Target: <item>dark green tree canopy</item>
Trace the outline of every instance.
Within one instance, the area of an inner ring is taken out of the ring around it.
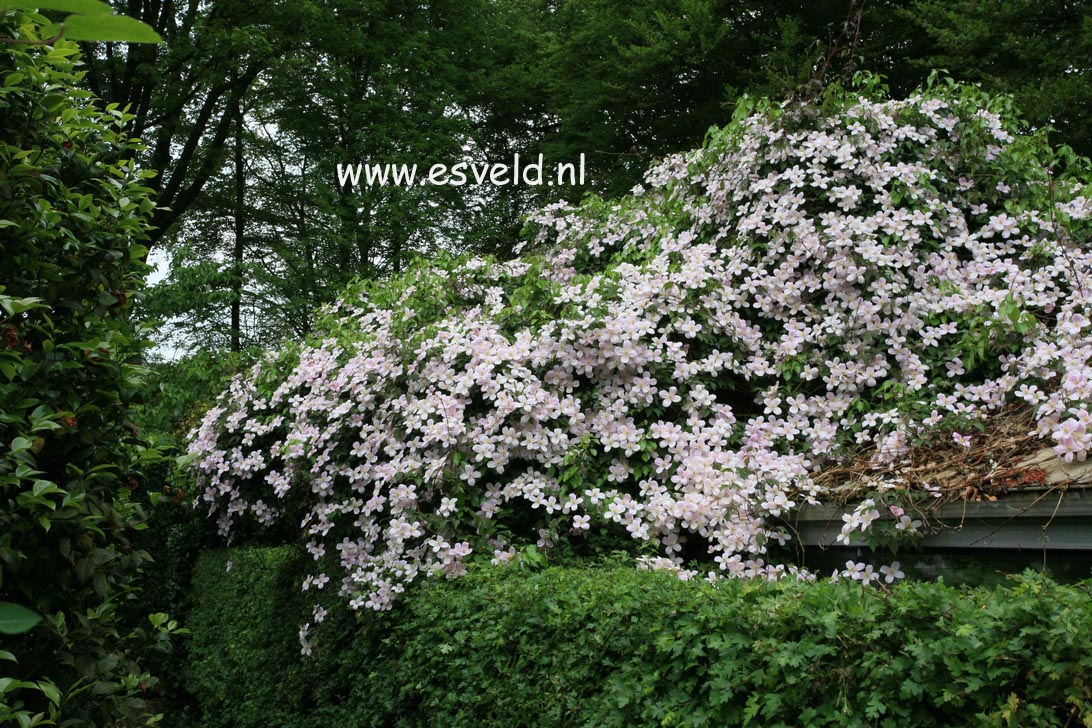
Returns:
[[[543,205],[592,193],[612,198],[631,189],[652,159],[700,145],[709,127],[726,123],[742,93],[780,98],[818,93],[825,84],[863,70],[883,74],[895,97],[906,95],[938,67],[993,92],[1011,93],[1032,125],[1054,127],[1054,139],[1085,155],[1092,150],[1088,69],[1091,15],[1086,2],[965,2],[860,0],[435,0],[410,6],[390,0],[351,3],[302,2],[261,7],[239,0],[210,6],[139,1],[126,5],[168,39],[165,47],[94,46],[87,80],[105,98],[132,105],[137,132],[152,140],[147,160],[163,174],[153,239],[173,262],[173,274],[150,298],[150,313],[171,321],[183,347],[240,348],[304,334],[313,327],[313,312],[353,277],[380,279],[402,270],[410,257],[471,250],[509,258],[527,212]],[[338,187],[337,163],[418,163],[510,160],[515,153],[565,163],[587,155],[587,185],[558,187],[482,186],[458,188]]]

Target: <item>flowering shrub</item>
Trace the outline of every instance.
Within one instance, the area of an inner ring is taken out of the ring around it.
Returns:
[[[1078,159],[1021,130],[1007,102],[951,82],[936,82],[906,100],[887,100],[873,78],[854,91],[833,89],[811,105],[747,105],[700,150],[667,159],[648,173],[646,186],[619,202],[549,207],[536,217],[535,253],[505,264],[479,259],[421,265],[394,284],[358,286],[332,308],[316,340],[267,359],[234,381],[194,434],[190,452],[203,481],[202,499],[227,535],[245,518],[261,524],[297,518],[312,555],[324,566],[302,584],[306,591],[336,586],[354,608],[387,609],[406,585],[422,574],[460,575],[473,552],[503,564],[533,541],[540,550],[602,529],[621,529],[647,549],[641,563],[695,577],[697,559],[716,562],[708,577],[809,575],[771,559],[768,548],[791,538],[778,517],[825,496],[809,475],[853,449],[870,448],[877,464],[890,463],[936,433],[963,443],[975,426],[1017,398],[1034,408],[1039,433],[1068,459],[1083,459],[1090,446],[1090,342],[1087,172]],[[871,506],[847,520],[849,532],[875,519]],[[844,575],[860,579],[865,566],[852,565]]]

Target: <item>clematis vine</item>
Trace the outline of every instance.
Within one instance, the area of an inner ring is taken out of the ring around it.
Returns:
[[[459,576],[475,553],[497,565],[517,560],[523,546],[546,549],[605,530],[640,543],[640,567],[673,570],[683,578],[816,578],[777,559],[775,547],[793,538],[781,520],[795,508],[830,497],[811,478],[820,468],[864,448],[879,466],[898,462],[916,442],[970,443],[968,424],[987,420],[1016,400],[1034,409],[1037,435],[1067,460],[1084,460],[1092,446],[1092,325],[1087,171],[1017,123],[1006,101],[942,80],[903,100],[885,99],[874,80],[855,90],[833,89],[822,104],[748,104],[700,150],[664,159],[626,199],[549,206],[536,215],[528,253],[508,263],[476,258],[423,264],[396,282],[358,285],[330,307],[315,339],[268,358],[233,381],[193,434],[189,451],[202,485],[199,500],[228,536],[246,519],[265,527],[288,519],[317,562],[303,589],[335,588],[353,608],[388,609],[412,581],[427,575]],[[913,533],[921,523],[869,501],[846,517],[843,541],[882,518],[899,518],[898,529]],[[902,578],[898,563],[880,569],[851,561],[839,576],[870,583]]]

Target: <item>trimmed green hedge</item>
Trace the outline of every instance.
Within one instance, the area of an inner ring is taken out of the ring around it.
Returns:
[[[301,701],[305,673],[296,632],[306,616],[299,608],[296,552],[286,547],[221,550],[203,553],[194,571],[192,605],[186,624],[192,634],[183,678],[189,690],[198,700],[201,728],[261,728],[292,725],[310,709]],[[192,725],[193,716],[186,716],[185,724]]]
[[[1064,586],[1030,573],[1001,588],[956,589],[942,584],[906,583],[888,592],[855,584],[728,583],[716,588],[622,567],[548,570],[532,574],[485,569],[453,582],[431,581],[389,614],[330,615],[318,631],[315,656],[298,656],[297,627],[309,611],[294,588],[299,559],[285,548],[206,553],[197,569],[189,686],[204,710],[204,726],[679,726],[1035,726],[1092,724],[1092,582]]]

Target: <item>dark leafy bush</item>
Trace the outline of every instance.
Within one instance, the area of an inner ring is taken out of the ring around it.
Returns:
[[[887,591],[854,583],[724,582],[716,587],[683,583],[669,575],[635,571],[627,566],[547,570],[530,575],[502,569],[472,570],[465,579],[420,584],[395,611],[354,618],[335,610],[318,626],[323,636],[312,657],[299,657],[295,638],[302,602],[290,575],[302,575],[300,557],[288,549],[252,549],[206,555],[197,570],[191,685],[205,713],[204,726],[669,726],[1020,726],[1087,725],[1092,719],[1092,658],[1085,643],[1092,627],[1091,583],[1063,586],[1030,572],[999,588],[956,589],[943,584],[905,583]]]
[[[389,659],[373,667],[376,686],[393,697],[373,725],[520,725],[520,716],[539,715],[539,725],[807,726],[1062,725],[1092,719],[1092,694],[1086,681],[1092,667],[1082,636],[1092,625],[1088,586],[1064,587],[1031,575],[1007,589],[959,591],[941,585],[910,582],[887,593],[853,584],[735,583],[699,590],[673,579],[620,571],[604,571],[550,571],[526,580],[481,575],[470,585],[447,585],[412,603],[412,616],[388,637]]]
[[[145,180],[154,173],[137,170],[132,159],[142,147],[124,131],[129,116],[114,106],[101,107],[91,94],[79,88],[78,47],[71,40],[40,45],[42,17],[10,10],[0,14],[0,36],[22,42],[0,45],[0,404],[0,598],[42,614],[40,626],[4,641],[0,659],[0,723],[113,726],[143,723],[155,712],[147,696],[155,681],[137,661],[150,636],[148,619],[135,629],[120,620],[120,606],[134,598],[135,578],[149,556],[129,543],[129,535],[143,524],[143,511],[132,494],[141,487],[141,465],[156,458],[135,435],[129,420],[130,408],[142,395],[143,371],[138,362],[145,331],[131,320],[131,305],[146,272],[144,240],[154,204]],[[157,615],[151,626],[167,628],[167,618]]]
[[[160,485],[162,495],[148,513],[148,527],[132,537],[132,546],[155,556],[154,567],[146,572],[140,583],[140,600],[129,605],[123,612],[123,617],[134,622],[150,612],[167,614],[187,627],[193,602],[192,582],[195,565],[202,551],[219,546],[214,527],[199,511],[194,511],[184,494],[175,468],[165,462],[144,471],[150,487]],[[193,725],[193,702],[185,687],[184,665],[188,662],[189,637],[172,641],[170,651],[151,654],[142,664],[159,679],[156,699],[163,717],[163,725],[172,728],[188,728]]]

